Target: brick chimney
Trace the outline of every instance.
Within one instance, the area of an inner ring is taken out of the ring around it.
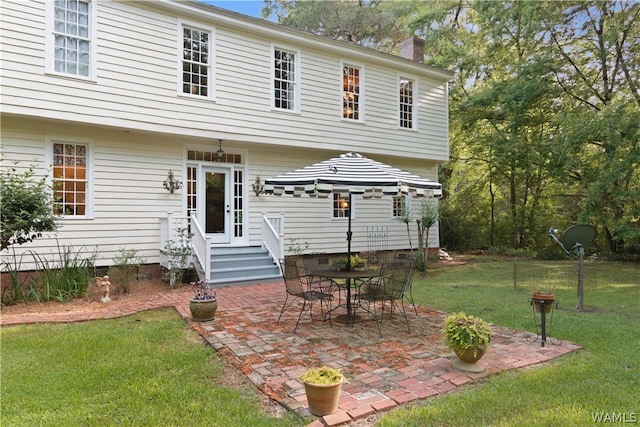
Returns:
[[[419,62],[423,62],[424,58],[424,51],[425,41],[417,36],[413,36],[399,43],[399,55],[404,58],[410,60]]]

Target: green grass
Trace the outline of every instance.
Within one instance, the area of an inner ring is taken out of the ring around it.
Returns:
[[[550,335],[582,345],[582,350],[556,360],[550,364],[531,369],[507,372],[464,387],[461,391],[399,409],[383,416],[377,426],[478,426],[482,425],[505,426],[581,426],[594,424],[594,415],[605,413],[622,420],[640,422],[640,264],[603,263],[598,264],[597,286],[591,285],[585,288],[584,312],[576,312],[577,297],[576,290],[565,287],[556,290],[556,299],[560,301],[560,307],[553,315]],[[523,330],[535,331],[533,311],[528,302],[530,287],[513,287],[513,264],[508,261],[494,261],[430,271],[414,281],[414,296],[417,303],[450,312],[463,310],[497,324]],[[540,262],[538,268],[553,269],[557,264]]]
[[[71,324],[45,324],[5,327],[1,331],[1,425],[6,426],[169,426],[273,426],[302,425],[301,419],[292,413],[281,419],[271,418],[260,412],[260,401],[253,386],[238,388],[221,386],[222,362],[213,349],[204,345],[200,339],[175,312],[164,310],[146,312],[120,319]]]
[[[222,386],[222,361],[173,311],[147,312],[119,319],[72,324],[51,324],[4,327],[1,331],[1,372],[0,426],[111,426],[120,425],[153,426],[300,426],[309,423],[292,413],[278,420],[260,412],[260,403],[253,386],[240,388]],[[596,414],[624,414],[627,420],[640,419],[640,264],[598,263],[596,286],[591,281],[585,291],[585,312],[574,311],[577,300],[575,289],[562,285],[555,291],[561,307],[553,313],[552,336],[580,344],[584,349],[535,368],[508,372],[465,386],[459,391],[392,411],[379,419],[377,426],[576,426],[593,425]],[[529,285],[514,288],[512,261],[482,258],[482,263],[432,270],[416,279],[413,292],[417,303],[449,312],[460,311],[480,316],[493,323],[522,330],[535,331],[533,312],[528,301]],[[557,263],[539,263],[534,266],[545,271],[557,268]]]

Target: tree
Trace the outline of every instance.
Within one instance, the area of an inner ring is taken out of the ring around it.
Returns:
[[[33,166],[22,172],[18,170],[16,162],[13,167],[8,167],[0,171],[0,202],[2,206],[0,213],[1,221],[1,251],[12,245],[21,245],[41,237],[43,232],[54,232],[58,226],[53,212],[50,188],[46,183],[46,177],[36,178]]]
[[[416,264],[419,270],[425,271],[428,264],[429,229],[437,223],[438,219],[438,204],[431,202],[423,201],[421,205],[420,218],[416,219],[416,221],[418,232],[418,254],[416,260]]]
[[[418,1],[414,1],[348,0],[327,1],[323,0],[265,0],[265,6],[260,13],[264,19],[274,15],[280,24],[330,38],[360,45],[387,52],[392,52],[396,47],[398,43],[412,35],[409,28],[408,23],[417,8],[422,4]]]

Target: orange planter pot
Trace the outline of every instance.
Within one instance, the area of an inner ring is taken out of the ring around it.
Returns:
[[[323,385],[324,384],[313,384],[304,382],[304,385],[310,412],[314,415],[319,416],[329,415],[337,411],[339,398],[341,391],[342,384],[344,380],[343,378],[339,383]]]
[[[544,301],[544,309],[545,313],[549,313],[551,311],[553,303],[555,300],[555,294],[547,292],[535,292],[531,294],[531,298],[534,304],[536,312],[541,314],[542,308],[542,304]]]

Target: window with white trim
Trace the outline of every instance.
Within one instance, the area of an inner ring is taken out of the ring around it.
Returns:
[[[343,118],[347,119],[360,120],[361,118],[361,72],[360,68],[347,65],[343,65]]]
[[[345,194],[333,193],[333,205],[332,214],[333,218],[347,218],[352,214],[353,206],[350,206],[349,201],[349,195]]]
[[[401,78],[399,82],[399,128],[412,129],[415,127],[414,118],[414,83],[412,80]]]
[[[48,54],[53,54],[52,60],[48,61],[50,71],[62,74],[84,77],[91,77],[92,61],[93,16],[92,2],[84,0],[56,0],[48,3],[50,8],[48,13],[53,14],[46,19],[50,30],[48,37],[51,44],[47,50]]]
[[[407,196],[403,195],[399,195],[392,198],[392,217],[395,219],[399,219],[411,214],[410,210],[411,208],[410,204],[410,200]]]
[[[53,142],[52,147],[53,181],[53,211],[55,215],[74,216],[87,216],[89,212],[89,145],[67,142]]]
[[[292,111],[297,109],[296,101],[297,97],[298,85],[297,56],[296,52],[284,50],[279,48],[274,48],[273,69],[274,108]]]
[[[211,40],[211,32],[197,29],[183,24],[182,31],[182,93],[203,97],[209,97],[212,73]]]

